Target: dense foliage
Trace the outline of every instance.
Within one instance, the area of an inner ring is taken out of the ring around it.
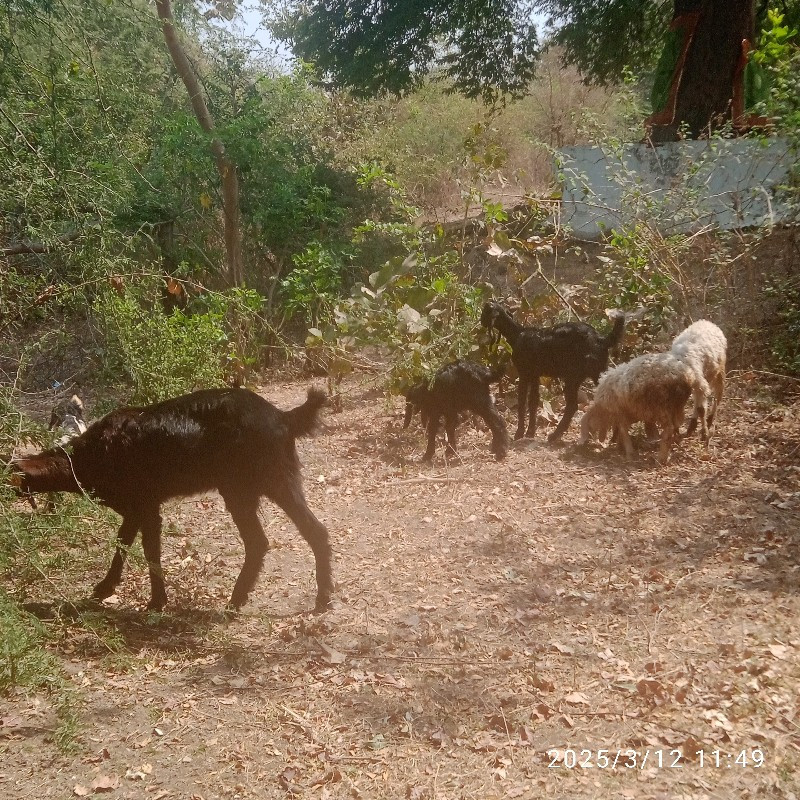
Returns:
[[[368,1],[340,0],[310,7],[299,3],[286,6],[273,25],[277,33],[287,39],[298,56],[314,60],[323,75],[332,75],[338,84],[367,95],[388,91],[400,93],[419,86],[430,70],[437,70],[467,96],[493,99],[498,93],[523,94],[531,78],[538,50],[538,39],[532,16],[535,3],[523,0],[443,2],[380,4]]]

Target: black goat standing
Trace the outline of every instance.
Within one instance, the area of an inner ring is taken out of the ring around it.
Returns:
[[[506,310],[496,302],[489,302],[484,305],[480,322],[494,338],[496,332],[506,338],[512,348],[512,360],[519,374],[518,421],[515,439],[535,436],[539,398],[539,381],[542,376],[560,378],[564,383],[565,408],[562,418],[555,429],[548,437],[549,442],[557,441],[567,429],[578,407],[577,394],[581,383],[588,377],[596,382],[608,365],[609,350],[620,343],[624,333],[625,315],[618,312],[612,331],[606,336],[602,336],[591,326],[582,322],[567,322],[544,328],[525,327],[516,322]],[[530,409],[530,420],[526,431],[526,417]]]
[[[107,575],[94,589],[93,596],[101,600],[113,594],[121,578],[125,556],[140,529],[151,582],[150,609],[162,610],[167,600],[161,565],[161,504],[168,499],[215,489],[219,491],[243,539],[246,557],[229,602],[235,610],[245,603],[259,575],[268,543],[257,513],[260,497],[267,496],[284,510],[314,551],[318,589],[316,611],[327,609],[333,589],[328,531],[309,509],[303,494],[295,438],[311,433],[327,396],[320,389],[310,389],[305,404],[284,412],[248,389],[206,389],[142,408],[125,408],[111,412],[70,442],[68,448],[57,447],[13,462],[12,482],[25,492],[87,492],[122,516],[117,548]]]
[[[408,427],[415,410],[420,410],[423,422],[427,429],[427,448],[422,461],[432,460],[435,450],[435,442],[441,419],[444,415],[448,452],[456,453],[456,436],[455,431],[460,411],[468,410],[480,416],[486,423],[492,434],[491,451],[499,461],[506,456],[508,448],[508,435],[505,421],[495,407],[490,390],[490,384],[502,378],[502,370],[494,371],[482,365],[462,360],[442,366],[436,373],[432,382],[418,384],[407,390],[404,428]]]

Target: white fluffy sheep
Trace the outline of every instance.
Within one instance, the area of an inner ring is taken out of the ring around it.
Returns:
[[[634,451],[628,430],[636,420],[657,426],[662,431],[659,458],[662,464],[667,462],[672,444],[684,419],[684,407],[690,396],[698,390],[699,382],[696,372],[671,353],[658,353],[641,356],[605,372],[596,388],[593,402],[582,418],[579,445],[585,444],[591,435],[595,433],[602,442],[609,431],[616,430],[627,457],[631,457]]]
[[[722,398],[725,380],[727,341],[719,327],[710,321],[704,319],[693,323],[679,334],[673,341],[671,353],[697,373],[697,387],[694,393],[694,410],[687,429],[687,436],[692,434],[700,421],[702,439],[707,445],[715,415]]]

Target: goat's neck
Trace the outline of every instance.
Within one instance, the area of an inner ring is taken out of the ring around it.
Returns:
[[[506,338],[510,345],[514,348],[524,328],[521,324],[517,323],[509,314],[504,311],[496,318],[494,325],[498,332]]]

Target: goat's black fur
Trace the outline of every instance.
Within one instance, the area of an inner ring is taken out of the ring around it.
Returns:
[[[456,449],[456,437],[455,432],[459,411],[468,410],[480,416],[486,423],[492,434],[491,450],[498,460],[504,458],[508,449],[508,436],[505,422],[495,407],[490,390],[490,384],[502,378],[502,370],[492,370],[478,363],[460,360],[440,367],[430,384],[420,383],[407,390],[404,428],[408,427],[415,410],[419,410],[427,430],[427,448],[422,461],[432,460],[435,450],[435,442],[441,419],[444,415],[448,450],[454,453]]]
[[[141,529],[144,554],[148,562],[151,584],[150,608],[162,609],[167,600],[161,565],[161,504],[168,499],[216,489],[220,492],[245,544],[245,560],[229,603],[236,610],[245,603],[261,569],[268,542],[258,517],[259,498],[266,496],[283,509],[312,548],[316,563],[317,586],[316,611],[327,609],[332,591],[331,559],[328,532],[308,507],[303,494],[295,438],[311,433],[317,422],[319,410],[326,401],[324,392],[312,388],[305,403],[289,411],[282,411],[249,390],[226,388],[199,391],[149,406],[116,410],[96,422],[64,448],[56,448],[13,462],[13,482],[24,492],[54,491],[87,492],[122,516],[117,549],[106,577],[95,587],[93,597],[101,599],[112,595],[119,582],[127,550]]]
[[[491,336],[503,335],[512,347],[512,360],[519,374],[518,425],[514,439],[535,435],[539,397],[539,381],[542,376],[560,378],[564,383],[565,409],[562,418],[547,440],[556,442],[567,429],[578,407],[577,394],[581,383],[587,378],[592,378],[596,384],[601,374],[607,367],[609,351],[620,343],[624,334],[625,316],[619,313],[608,336],[602,336],[590,325],[580,322],[565,322],[546,328],[525,327],[516,322],[506,310],[496,302],[489,302],[484,305],[480,323],[489,330]],[[530,409],[530,419],[526,432],[526,419]]]

